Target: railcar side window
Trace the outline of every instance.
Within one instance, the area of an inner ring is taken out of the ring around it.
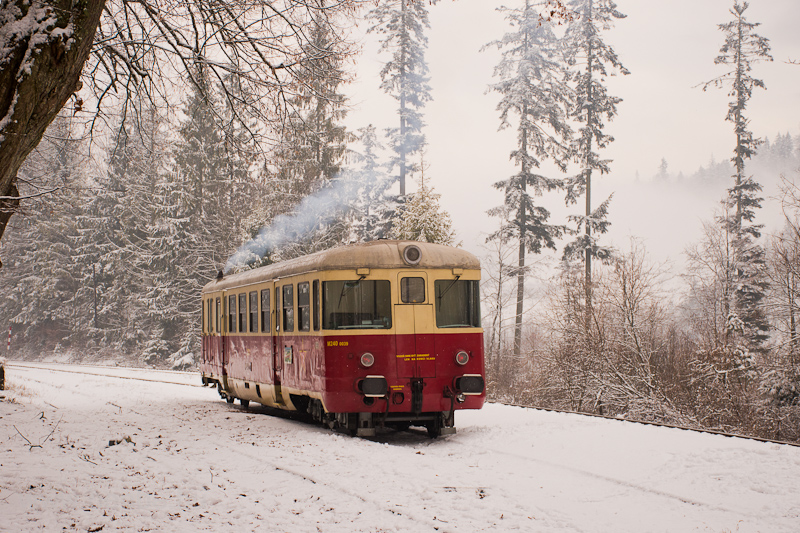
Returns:
[[[313,327],[314,331],[319,331],[320,327],[320,301],[319,280],[314,280],[313,283]]]
[[[311,314],[310,313],[310,285],[308,282],[298,283],[297,290],[298,288],[298,307],[299,329],[301,331],[310,331]]]
[[[478,281],[466,280],[436,280],[434,284],[435,294],[435,305],[436,325],[440,328],[471,327],[480,327],[480,312],[479,303],[480,299]]]
[[[228,301],[228,333],[236,333],[236,295],[230,295]]]
[[[392,328],[391,311],[391,283],[387,280],[355,280],[351,281],[330,281],[322,283],[322,303],[323,329],[388,329]]]
[[[239,332],[247,333],[247,324],[246,320],[247,308],[247,297],[245,293],[243,293],[238,295],[239,299]]]
[[[288,332],[294,331],[294,304],[293,285],[289,284],[282,287],[283,297],[283,331]]]
[[[425,301],[425,282],[424,278],[418,277],[401,278],[401,299],[402,303],[413,303],[411,304],[422,303]]]
[[[249,326],[249,332],[258,332],[258,295],[257,291],[253,291],[249,293],[249,315],[250,319]]]
[[[261,291],[261,332],[270,332],[270,293],[269,289],[265,289]]]
[[[209,298],[207,301],[207,314],[206,318],[207,322],[207,333],[214,333],[213,324],[213,300]]]

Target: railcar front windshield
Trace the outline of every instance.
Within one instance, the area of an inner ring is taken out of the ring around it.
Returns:
[[[391,313],[391,283],[387,280],[353,280],[351,281],[331,281],[323,282],[323,328],[330,330],[353,329],[388,329],[392,328]]]
[[[435,292],[435,303],[436,325],[440,328],[475,327],[480,327],[479,290],[478,281],[457,280],[436,280],[434,284]]]

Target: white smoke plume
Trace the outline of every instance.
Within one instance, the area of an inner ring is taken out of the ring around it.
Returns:
[[[352,173],[343,172],[317,193],[304,198],[292,213],[276,216],[270,224],[260,229],[254,238],[241,246],[228,260],[223,270],[225,274],[237,269],[241,269],[258,261],[268,253],[285,244],[299,241],[318,227],[335,219],[347,206],[351,205],[358,196],[360,190],[369,180],[360,179]]]

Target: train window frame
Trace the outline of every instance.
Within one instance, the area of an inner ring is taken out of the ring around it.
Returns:
[[[228,333],[236,333],[236,318],[237,298],[235,294],[231,294],[228,298]]]
[[[302,282],[297,284],[298,327],[298,331],[307,332],[311,330],[311,305],[310,282]]]
[[[387,330],[392,328],[392,283],[386,279],[366,280],[331,280],[322,282],[322,330],[333,330],[380,329]],[[371,309],[364,310],[364,305],[369,306],[371,298]],[[365,289],[371,285],[371,290]],[[342,308],[343,303],[347,306]]]
[[[463,280],[457,279],[442,279],[434,281],[435,321],[437,328],[481,328],[479,280]]]
[[[238,331],[241,333],[247,333],[247,293],[238,293],[238,302],[239,306],[238,313]]]
[[[215,333],[221,333],[220,326],[220,310],[221,304],[220,297],[217,297],[215,303],[215,319],[214,323],[215,327]]]
[[[211,298],[206,299],[207,305],[207,309],[205,318],[206,324],[206,331],[209,335],[214,333],[213,326],[213,299]]]
[[[249,327],[249,332],[258,332],[259,308],[258,291],[250,291],[248,294]]]
[[[280,333],[281,329],[281,315],[282,311],[280,299],[281,294],[281,290],[279,286],[275,285],[274,289],[274,296],[275,300],[274,304],[275,322],[275,331]]]
[[[271,320],[270,293],[270,289],[262,289],[260,293],[261,301],[261,332],[265,333],[270,332]]]
[[[201,310],[201,331],[205,334],[209,333],[208,332],[206,319],[207,317],[206,304],[204,299],[204,301],[202,301]]]
[[[313,309],[312,313],[313,319],[313,327],[314,331],[320,331],[320,285],[319,280],[314,280],[312,284],[312,295]]]
[[[426,287],[425,278],[417,276],[409,276],[407,277],[402,277],[400,281],[400,288],[401,302],[405,304],[423,304],[426,300]],[[412,280],[421,282],[421,288],[412,286]],[[422,299],[418,299],[421,293]]]
[[[282,308],[282,326],[284,332],[294,332],[294,284],[287,284],[282,286],[281,290]]]

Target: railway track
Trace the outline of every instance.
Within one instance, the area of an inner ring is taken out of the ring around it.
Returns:
[[[154,379],[141,376],[121,375],[121,373],[128,372],[135,373],[142,372],[146,372],[150,373],[155,372],[162,373],[166,375],[178,375],[188,378],[190,377],[199,381],[199,375],[195,372],[186,372],[146,369],[130,367],[115,367],[111,368],[99,366],[81,365],[54,365],[43,363],[38,363],[16,362],[5,362],[5,368],[30,369],[43,370],[47,371],[69,373],[138,381],[169,384],[197,387],[204,387],[199,383],[190,383],[186,380]]]
[[[198,387],[204,387],[198,383],[190,383],[185,380],[155,379],[144,377],[120,375],[120,372],[130,372],[134,373],[143,372],[151,373],[155,370],[130,367],[108,367],[85,365],[54,365],[43,363],[31,363],[9,361],[4,365],[8,368],[33,369],[90,375],[120,379]],[[529,409],[582,416],[636,424],[668,428],[749,440],[795,447],[800,447],[800,443],[752,436],[736,433],[672,424],[650,421],[644,421],[590,413],[539,407],[515,403],[497,402],[505,405]],[[196,372],[189,372],[157,370],[155,372],[164,373],[165,377],[171,375],[182,376],[186,378],[198,376]]]
[[[502,404],[510,406],[549,412],[568,414],[630,423],[675,429],[722,436],[732,438],[744,439],[767,443],[771,443],[796,447],[800,447],[800,443],[795,442],[764,438],[735,433],[721,431],[687,426],[649,421],[644,421],[604,415],[549,408],[545,408],[513,403],[497,402]]]

